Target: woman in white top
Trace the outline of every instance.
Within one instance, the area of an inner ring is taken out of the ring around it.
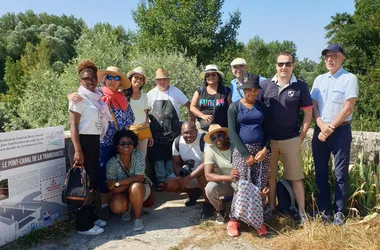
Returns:
[[[127,77],[131,82],[131,88],[127,89],[126,94],[128,100],[133,112],[135,116],[135,120],[133,125],[129,129],[133,131],[138,135],[139,141],[137,148],[137,150],[144,152],[144,156],[146,156],[148,145],[150,148],[153,144],[153,140],[149,125],[149,121],[148,114],[149,113],[148,100],[146,93],[142,90],[144,83],[146,83],[148,79],[144,73],[144,69],[142,67],[138,67],[127,73]]]
[[[98,190],[99,182],[98,183],[99,168],[100,140],[108,129],[108,121],[112,118],[105,103],[101,101],[102,94],[96,88],[98,83],[97,72],[97,66],[92,61],[84,60],[78,66],[78,72],[80,80],[80,86],[78,90],[78,95],[84,100],[80,102],[69,101],[70,130],[71,134],[71,142],[68,149],[68,154],[71,165],[83,165],[90,178],[91,189]],[[76,212],[76,221],[75,226],[80,234],[91,235],[96,235],[104,232],[102,227],[108,223],[97,218],[95,214],[94,206],[90,205],[86,205]]]

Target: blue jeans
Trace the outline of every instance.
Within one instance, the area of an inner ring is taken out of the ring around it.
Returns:
[[[172,160],[164,160],[160,161],[154,161],[154,166],[156,174],[157,183],[166,181],[167,177],[173,173],[172,166]]]
[[[321,131],[317,125],[315,128],[312,143],[312,149],[316,175],[316,180],[319,193],[317,201],[319,210],[321,212],[325,211],[325,213],[329,215],[330,207],[331,203],[329,181],[328,177],[329,171],[328,165],[331,153],[334,155],[335,190],[334,213],[340,212],[345,213],[346,208],[348,185],[348,170],[350,158],[350,153],[352,138],[351,128],[350,123],[336,128],[334,132],[327,138],[326,142],[323,142],[318,139],[318,135]]]

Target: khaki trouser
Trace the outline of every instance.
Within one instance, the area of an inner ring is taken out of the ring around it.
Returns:
[[[222,203],[220,199],[221,196],[233,196],[234,192],[236,188],[236,184],[232,182],[208,182],[205,188],[205,193],[209,201],[218,212],[222,210]]]

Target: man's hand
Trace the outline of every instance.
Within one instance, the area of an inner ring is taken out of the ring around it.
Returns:
[[[232,182],[236,180],[237,177],[238,179],[239,174],[238,176],[238,172],[236,168],[232,168],[231,170],[230,177],[230,181],[232,181]]]
[[[265,146],[263,149],[258,152],[255,156],[255,160],[259,162],[262,162],[264,160],[268,150],[267,149]]]
[[[182,190],[183,189],[188,185],[188,184],[190,180],[190,175],[188,175],[184,177],[178,177],[179,184]]]
[[[325,142],[327,138],[328,137],[324,134],[322,133],[324,132],[320,132],[318,136],[318,139],[323,142]]]
[[[300,138],[300,143],[301,145],[303,141],[306,136],[306,133],[302,132],[301,131],[299,136]]]
[[[152,137],[148,139],[148,147],[152,147],[154,143],[154,139]]]
[[[331,135],[334,131],[330,124],[325,123],[321,122],[320,127],[321,131],[326,137],[326,138]]]

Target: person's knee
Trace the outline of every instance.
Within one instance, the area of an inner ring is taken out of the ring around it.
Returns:
[[[126,194],[113,194],[109,203],[109,206],[112,212],[116,214],[119,214],[125,211],[128,207],[128,200],[126,196]]]
[[[167,192],[177,192],[179,187],[179,185],[177,179],[173,178],[167,178],[167,179],[164,185],[164,190]]]
[[[136,183],[132,183],[129,188],[129,195],[132,196],[139,196],[137,195],[143,196],[143,195],[145,188],[144,184],[142,183],[134,182]]]
[[[205,187],[205,193],[207,197],[209,197],[213,195],[215,193],[217,193],[218,189],[218,184],[215,182],[208,182],[206,186]]]

